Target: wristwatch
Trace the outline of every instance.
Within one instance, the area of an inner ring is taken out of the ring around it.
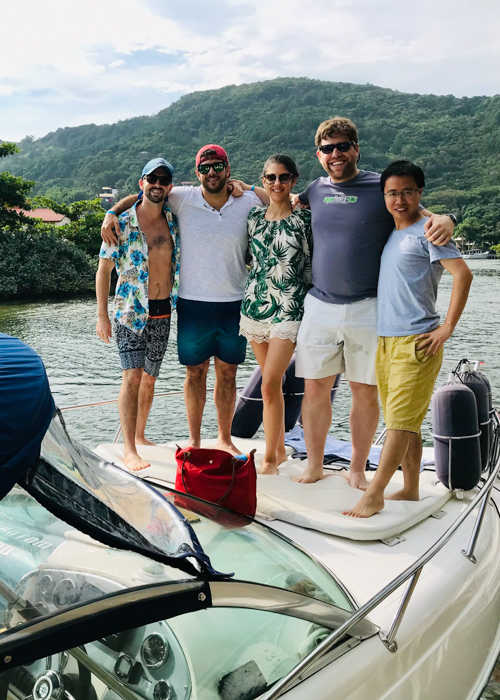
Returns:
[[[449,216],[452,221],[455,227],[458,223],[457,217],[452,213],[448,213],[447,216]]]

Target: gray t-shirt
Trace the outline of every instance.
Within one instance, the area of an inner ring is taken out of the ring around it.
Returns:
[[[243,299],[247,273],[245,260],[248,244],[247,219],[249,211],[256,206],[262,206],[261,200],[251,191],[244,191],[242,196],[236,198],[231,195],[219,212],[211,207],[204,198],[201,187],[173,187],[166,203],[178,218],[180,243],[180,268],[179,297],[190,300],[213,302],[229,302]]]
[[[440,260],[462,257],[455,244],[451,241],[444,246],[435,246],[427,241],[424,234],[425,217],[413,225],[401,230],[393,229],[382,255],[378,288],[377,321],[378,336],[398,337],[430,332],[439,326],[440,318],[435,309],[438,287],[443,271]]]
[[[393,217],[387,212],[383,194],[380,189],[380,174],[361,170],[356,177],[342,183],[334,184],[329,177],[322,177],[312,182],[300,196],[301,201],[309,205],[311,210],[313,239],[312,277],[313,289],[309,292],[323,302],[339,304],[351,303],[376,296],[381,254],[394,225]]]

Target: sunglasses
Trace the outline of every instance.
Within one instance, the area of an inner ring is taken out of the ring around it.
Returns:
[[[160,185],[165,186],[171,185],[172,181],[171,177],[167,176],[162,176],[151,174],[145,176],[146,181],[151,185],[155,185],[158,181]]]
[[[356,141],[346,141],[341,143],[323,145],[318,147],[318,150],[325,154],[331,154],[336,148],[340,152],[345,152],[349,151],[350,147],[356,145]]]
[[[281,173],[278,177],[281,184],[287,184],[293,179],[294,175],[291,173]],[[277,177],[276,174],[264,174],[262,177],[267,184],[271,184],[275,182]]]
[[[198,172],[203,175],[207,175],[213,167],[214,173],[219,173],[223,171],[227,167],[224,162],[217,162],[212,164],[200,164],[198,167]]]

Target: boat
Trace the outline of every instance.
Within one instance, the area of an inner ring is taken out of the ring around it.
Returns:
[[[466,259],[487,259],[490,255],[489,251],[483,251],[479,249],[471,249],[463,254],[463,258]]]
[[[500,487],[500,416],[492,412],[492,446],[480,483],[469,491],[450,491],[436,478],[431,447],[426,449],[420,503],[389,502],[383,512],[368,520],[348,519],[339,513],[359,497],[342,476],[342,463],[327,464],[328,476],[321,482],[304,486],[290,480],[303,466],[292,454],[276,476],[258,477],[257,518],[242,517],[215,505],[175,491],[175,443],[139,449],[152,465],[138,477],[120,467],[120,442],[99,446],[92,452],[71,438],[65,426],[63,409],[54,416],[43,442],[40,458],[0,504],[0,699],[67,700],[255,700],[305,700],[398,700],[420,698],[446,700],[478,700],[500,652]],[[244,451],[255,449],[262,458],[263,440],[239,440]],[[397,472],[390,488],[399,489],[401,478]]]

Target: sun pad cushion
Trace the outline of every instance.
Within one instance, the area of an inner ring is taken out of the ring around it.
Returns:
[[[342,515],[342,511],[351,509],[360,500],[362,493],[358,490],[351,488],[341,472],[325,470],[325,478],[313,484],[301,484],[293,481],[293,477],[302,474],[307,462],[296,459],[290,459],[280,466],[278,476],[259,475],[257,481],[257,515],[290,523],[302,527],[355,540],[377,540],[390,538],[403,532],[441,509],[452,494],[437,479],[435,472],[427,471],[420,473],[420,502],[386,500],[384,510],[368,519],[352,518]],[[138,447],[138,453],[152,466],[135,473],[139,476],[159,479],[173,485],[175,481],[176,467],[175,454],[176,442],[163,445]],[[95,451],[99,456],[124,468],[122,443],[99,445]],[[260,440],[239,440],[237,445],[246,451],[257,448],[256,464],[262,461],[264,442]],[[402,472],[397,471],[387,489],[386,494],[393,493],[401,489],[403,482]],[[213,447],[216,440],[205,440],[202,447]],[[178,444],[185,446],[184,441]]]

